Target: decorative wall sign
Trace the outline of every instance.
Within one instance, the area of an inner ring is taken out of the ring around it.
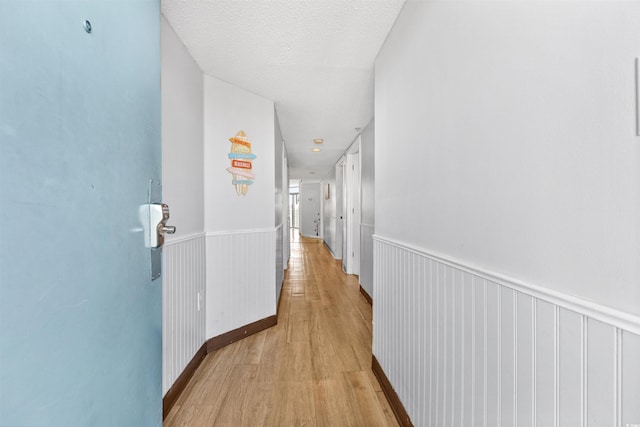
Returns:
[[[255,175],[251,172],[252,168],[252,160],[257,157],[251,151],[251,144],[243,130],[240,130],[235,136],[229,139],[232,144],[230,152],[228,156],[231,161],[231,167],[227,168],[227,171],[232,174],[232,185],[235,185],[237,195],[246,195],[249,185],[253,184],[253,180],[255,179]]]

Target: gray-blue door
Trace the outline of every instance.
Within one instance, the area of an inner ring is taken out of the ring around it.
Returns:
[[[161,175],[160,125],[159,0],[105,1],[53,1],[0,0],[0,426],[161,426],[161,282],[150,280],[149,251],[145,247],[138,209],[149,200],[149,179],[157,180]]]

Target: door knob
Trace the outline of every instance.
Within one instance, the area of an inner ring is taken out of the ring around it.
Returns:
[[[174,226],[170,226],[162,225],[162,223],[160,223],[159,226],[159,232],[165,234],[174,234],[176,231],[176,227]]]

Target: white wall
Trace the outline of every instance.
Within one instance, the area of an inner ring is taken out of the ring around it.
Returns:
[[[363,130],[361,134],[360,159],[361,212],[360,235],[360,273],[359,278],[360,284],[369,295],[373,298],[373,236],[375,229],[375,156],[374,122],[373,119]]]
[[[205,195],[205,227],[206,231],[221,230],[241,230],[275,226],[275,207],[274,190],[275,186],[274,109],[273,102],[210,76],[204,75],[204,112],[205,116],[204,131]],[[256,177],[246,196],[238,196],[232,183],[232,176],[226,169],[231,166],[228,156],[231,144],[228,140],[240,130],[244,130],[252,145],[252,152],[256,155],[252,171]]]
[[[299,200],[300,232],[303,236],[310,237],[322,237],[322,223],[318,227],[318,233],[316,233],[316,225],[314,221],[321,218],[321,199],[323,196],[320,181],[307,181],[301,180],[299,188]]]
[[[290,213],[289,198],[289,180],[288,157],[285,143],[283,140],[283,158],[282,171],[283,193],[282,205],[283,215],[283,254],[282,259],[283,263],[282,267],[284,270],[288,269],[288,264],[290,257],[290,234],[289,223],[290,225],[289,217]]]
[[[203,167],[203,77],[199,68],[164,17],[161,17],[161,83],[162,105],[162,160],[163,200],[169,204],[171,213],[170,224],[177,226],[176,234],[167,236],[163,252],[163,396],[179,376],[205,340],[205,265]]]
[[[275,314],[276,306],[276,230],[275,165],[275,119],[273,102],[205,74],[204,79],[204,128],[205,228],[207,235],[207,292],[206,334],[209,339],[234,329]],[[245,196],[236,194],[231,174],[225,169],[231,165],[228,156],[231,144],[228,140],[240,130],[244,130],[252,145],[252,152],[256,155],[252,171],[257,176]]]
[[[284,142],[279,124],[277,113],[274,108],[274,150],[275,165],[274,169],[275,177],[275,226],[277,230],[276,235],[276,256],[275,263],[276,279],[275,283],[276,289],[276,298],[279,298],[284,278],[284,268],[285,258],[288,260],[288,256],[285,257],[285,252],[284,242],[288,240],[288,232],[286,202],[288,198],[288,177],[286,176],[287,164],[286,154]]]
[[[168,241],[182,237],[204,232],[204,224],[203,133],[203,76],[201,71],[164,17],[161,18],[161,44],[162,126],[162,158],[163,180],[163,200],[170,205],[171,218],[170,223],[176,226],[176,234],[167,236]]]
[[[574,388],[586,403],[586,415],[570,414],[612,420],[599,425],[639,422],[640,416],[629,402],[640,394],[637,364],[620,353],[617,345],[636,346],[640,309],[639,265],[640,141],[634,134],[634,64],[640,37],[640,2],[478,2],[474,1],[430,2],[408,0],[376,61],[375,236],[404,251],[400,258],[376,258],[374,278],[374,351],[406,406],[421,425],[444,425],[449,418],[420,419],[409,375],[419,373],[417,388],[430,384],[424,373],[437,368],[433,361],[403,366],[388,352],[427,344],[427,340],[444,340],[451,327],[462,322],[465,311],[445,312],[440,323],[428,323],[425,310],[407,310],[408,296],[430,283],[454,292],[449,276],[422,280],[421,255],[443,257],[460,266],[457,270],[476,269],[518,285],[516,295],[539,300],[546,309],[535,312],[532,322],[550,333],[571,335],[584,330],[566,324],[565,309],[579,313],[578,322],[587,322],[587,332],[610,337],[592,354],[581,338],[570,350],[570,358],[551,343],[523,338],[517,355],[543,351],[532,380],[544,394],[534,410],[541,426],[561,416],[556,408],[566,408],[552,379],[575,374],[565,360],[582,361],[580,377],[592,385]],[[441,408],[440,416],[450,416],[446,405],[455,401],[456,383],[465,373],[461,365],[447,364],[437,389],[425,397],[428,405]],[[514,380],[510,366],[499,363],[515,356],[488,351],[487,358],[489,381]],[[487,396],[487,411],[506,407],[513,394],[510,388],[486,382],[488,389],[476,396]],[[625,383],[632,388],[614,391],[619,378],[614,362],[624,358]],[[512,330],[520,325],[509,307],[502,317],[502,330]],[[414,331],[432,327],[429,334],[389,336],[386,331],[396,331],[404,325]],[[400,261],[414,276],[383,273]],[[607,399],[594,400],[596,383],[606,387]],[[489,301],[474,301],[469,310],[485,310]],[[485,411],[472,416],[478,422],[494,415]],[[429,305],[435,296],[427,294],[419,302]],[[517,410],[527,412],[527,404],[515,403]],[[547,357],[554,351],[566,360]],[[443,349],[441,361],[452,354]],[[381,319],[382,311],[389,310],[389,317]],[[586,353],[587,361],[573,356]]]
[[[640,139],[634,134],[634,60],[638,52],[640,6],[639,2],[409,2],[376,61],[376,233],[456,257],[486,268],[640,315],[639,190]],[[411,144],[410,156],[399,155],[399,141]]]
[[[321,183],[323,208],[322,212],[323,216],[323,237],[325,243],[334,257],[336,259],[336,226],[337,222],[336,213],[336,199],[337,195],[336,191],[335,168],[332,168],[329,174],[325,176]],[[329,199],[325,199],[324,195],[326,190],[327,185],[329,185]]]
[[[166,20],[162,16],[162,101],[163,195],[171,210],[171,224],[177,227],[176,234],[167,238],[164,251],[163,296],[163,393],[167,392],[203,343],[208,339],[274,314],[277,291],[282,281],[284,227],[277,228],[283,217],[286,159],[273,102],[203,74]],[[230,166],[228,155],[230,144],[229,139],[242,129],[247,133],[257,157],[253,163],[256,179],[246,196],[237,196],[226,168]]]
[[[288,197],[288,182],[283,182],[283,171],[285,155],[285,151],[284,142],[278,119],[277,113],[274,108],[273,118],[274,116],[274,172],[275,194],[274,214],[275,218],[274,225],[277,226],[283,223],[283,218],[286,218],[286,211],[283,211],[283,199]]]

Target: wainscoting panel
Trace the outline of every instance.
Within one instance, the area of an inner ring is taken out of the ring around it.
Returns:
[[[601,322],[590,320],[587,323],[587,370],[586,375],[587,379],[586,396],[587,409],[586,416],[589,424],[594,426],[619,425],[617,421],[617,406],[616,397],[617,387],[616,383],[617,377],[616,372],[617,330]]]
[[[163,249],[163,274],[162,278],[163,294],[163,396],[168,391],[178,377],[200,348],[205,340],[205,234],[200,234],[166,242]]]
[[[207,339],[220,335],[240,327],[276,314],[276,228],[241,231],[208,233],[206,238],[207,258],[207,310],[206,331]]]
[[[554,305],[544,301],[536,300],[535,342],[533,345],[536,363],[535,364],[535,380],[536,388],[534,397],[535,413],[535,425],[540,426],[557,426],[556,421],[556,411],[555,404],[557,401],[557,391],[555,375],[556,347],[556,336],[555,338],[556,328],[555,309]]]
[[[515,321],[516,341],[516,352],[515,356],[516,364],[516,397],[515,401],[516,405],[516,426],[531,427],[535,426],[535,406],[534,404],[536,392],[535,387],[535,353],[534,348],[535,342],[534,338],[535,330],[535,299],[529,295],[517,292],[516,301],[516,309],[517,313]]]
[[[632,420],[640,420],[640,388],[638,384],[640,376],[640,363],[638,363],[640,352],[640,336],[623,331],[622,336],[622,343],[621,362],[619,376],[621,377],[622,409],[623,427],[625,423],[638,422]]]
[[[580,426],[623,426],[640,422],[640,318],[568,296],[516,281],[374,235],[374,258],[373,353],[415,426]]]
[[[276,301],[280,294],[284,278],[283,257],[284,257],[283,250],[283,224],[281,224],[276,227],[275,237],[276,241],[275,264],[275,272],[276,276],[275,281],[275,288]]]
[[[374,225],[361,223],[360,228],[360,270],[359,281],[364,290],[373,298],[373,243]]]
[[[582,317],[576,313],[562,308],[559,314],[559,336],[558,343],[560,347],[558,353],[563,356],[558,359],[559,405],[559,426],[576,427],[581,426],[582,412],[582,356],[583,352],[582,345]]]

